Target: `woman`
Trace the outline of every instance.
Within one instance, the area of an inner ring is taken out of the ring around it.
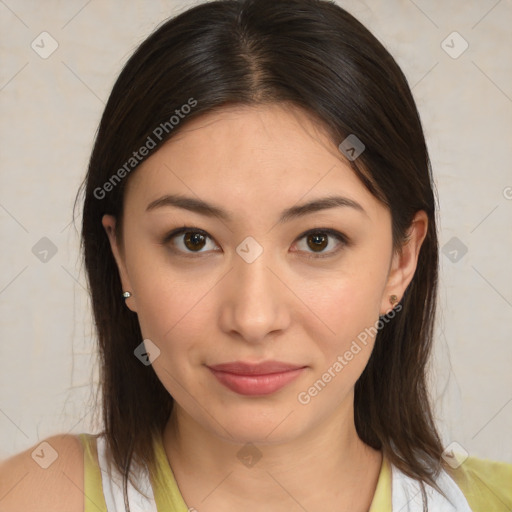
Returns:
[[[512,465],[445,453],[431,413],[426,378],[435,317],[438,265],[435,201],[430,164],[419,115],[403,73],[385,48],[353,17],[333,3],[317,0],[214,1],[196,6],[159,27],[130,58],[114,86],[100,124],[85,183],[82,239],[101,354],[104,435],[83,434],[60,445],[61,465],[37,484],[39,498],[11,494],[11,510],[48,499],[47,484],[57,491],[51,510],[112,510],[205,511],[257,510],[288,511],[509,510],[512,505]],[[2,477],[13,488],[14,462],[3,466]],[[84,491],[70,496],[68,479]]]

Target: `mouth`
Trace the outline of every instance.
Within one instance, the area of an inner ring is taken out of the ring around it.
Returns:
[[[301,366],[275,361],[270,361],[254,364],[237,361],[235,362],[208,366],[209,369],[219,382],[232,391],[242,395],[257,396],[262,396],[271,394],[281,389],[293,381],[305,370],[306,366]]]

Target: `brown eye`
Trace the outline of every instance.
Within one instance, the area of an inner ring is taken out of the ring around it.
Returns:
[[[185,246],[192,251],[200,250],[204,247],[205,243],[205,236],[200,233],[194,232],[185,232],[184,242]]]
[[[349,239],[343,234],[331,229],[327,228],[325,229],[317,229],[311,230],[301,235],[298,239],[299,241],[306,240],[306,248],[298,250],[310,255],[306,257],[317,258],[328,257],[336,254],[345,246],[349,245]],[[183,227],[168,234],[163,240],[164,245],[170,245],[173,252],[186,256],[199,255],[213,251],[204,249],[210,240],[215,250],[216,245],[211,237],[205,232],[197,228],[187,227]],[[333,249],[331,240],[335,239],[338,242]]]
[[[208,241],[212,240],[211,237],[201,230],[196,228],[184,227],[170,233],[164,238],[163,243],[166,245],[170,244],[172,251],[187,256],[195,253],[199,255],[203,253],[210,252],[209,250],[202,250],[208,245]],[[212,243],[214,249],[216,245]]]
[[[301,241],[302,239],[306,239],[306,247],[303,251],[301,248],[300,252],[310,253],[307,257],[316,258],[328,257],[337,254],[344,246],[349,245],[349,239],[343,234],[331,229],[313,229],[301,235],[298,240]],[[339,244],[334,244],[334,248],[326,250],[327,247],[332,247],[331,239],[337,240]]]
[[[328,244],[328,236],[324,233],[317,233],[315,234],[311,234],[307,236],[307,241],[308,245],[313,251],[318,252],[322,251]]]

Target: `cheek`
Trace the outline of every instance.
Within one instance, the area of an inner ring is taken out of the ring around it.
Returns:
[[[186,342],[187,339],[194,339],[195,332],[202,332],[204,337],[204,325],[208,320],[208,315],[205,310],[208,305],[208,294],[215,285],[215,280],[211,278],[197,279],[188,279],[178,275],[167,275],[161,274],[144,280],[134,286],[137,294],[137,313],[143,335],[149,338],[153,337],[164,344],[178,337]]]
[[[384,258],[378,260],[372,257],[373,251],[368,251],[367,255],[360,253],[357,261],[348,261],[342,273],[332,275],[331,279],[325,281],[324,286],[315,288],[310,294],[308,300],[317,316],[325,322],[326,327],[317,327],[308,332],[308,337],[316,341],[317,356],[309,379],[299,398],[299,402],[304,404],[314,400],[318,408],[338,402],[350,392],[363,371],[371,355],[378,328],[381,298],[386,282],[388,261]]]
[[[177,272],[170,272],[165,260],[165,254],[161,247],[155,243],[150,243],[147,239],[148,235],[143,232],[139,233],[135,231],[126,238],[126,265],[135,298],[138,317],[144,336],[150,337],[160,331],[165,324],[170,328],[172,322],[178,320],[177,316],[183,304],[183,299],[192,286],[186,286],[184,281]]]
[[[166,357],[166,365],[176,366],[178,361],[191,357],[190,352],[196,350],[197,340],[206,340],[205,330],[213,325],[210,297],[210,293],[218,283],[220,277],[207,264],[202,267],[171,266],[159,248],[149,245],[145,248],[133,248],[127,261],[132,285],[136,299],[138,319],[143,337],[152,340]]]
[[[304,284],[301,292],[317,318],[321,319],[324,326],[323,331],[325,341],[324,346],[329,347],[330,351],[341,348],[355,338],[378,320],[382,295],[386,282],[387,269],[385,261],[376,262],[374,258],[365,261],[362,257],[357,264],[351,265],[347,264],[343,271],[338,273],[334,272],[321,282],[313,280]]]
[[[378,318],[378,302],[373,289],[364,288],[357,283],[351,283],[342,286],[331,295],[331,300],[323,304],[323,310],[320,314],[326,318],[331,332],[329,336],[316,336],[317,346],[321,351],[318,364],[314,366],[314,378],[326,383],[334,382],[330,387],[332,392],[346,390],[341,395],[354,385],[365,367],[373,349],[375,331],[374,327]]]
[[[170,275],[158,271],[158,267],[152,266],[137,274],[134,287],[137,291],[137,314],[143,338],[151,340],[160,349],[160,354],[152,363],[153,368],[160,381],[179,404],[187,404],[187,410],[195,407],[194,399],[191,401],[190,394],[197,395],[197,371],[207,350],[209,339],[205,334],[208,325],[212,326],[210,313],[206,311],[208,292],[216,283],[212,280],[191,280],[176,272]]]
[[[310,374],[298,391],[296,399],[301,406],[307,406],[304,410],[313,410],[320,415],[324,411],[334,409],[351,396],[351,391],[364,370],[372,353],[378,324],[379,310],[379,295],[373,279],[353,279],[339,280],[327,292],[315,298],[315,312],[324,319],[329,328],[312,328],[307,336],[317,342],[311,348],[315,356],[312,362]]]

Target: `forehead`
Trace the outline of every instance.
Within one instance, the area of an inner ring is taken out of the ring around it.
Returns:
[[[322,126],[304,111],[286,105],[272,104],[253,106],[235,106],[207,113],[190,121],[173,137],[144,162],[130,178],[126,194],[141,208],[165,193],[182,193],[226,205],[227,210],[250,213],[252,208],[282,210],[283,205],[289,205],[337,193],[364,203],[369,210],[377,207],[377,201],[362,183]]]

